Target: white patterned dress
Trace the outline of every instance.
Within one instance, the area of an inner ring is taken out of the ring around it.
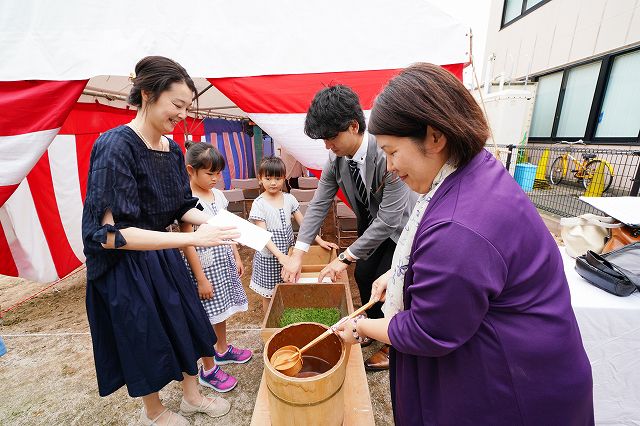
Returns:
[[[272,233],[272,241],[281,252],[287,254],[289,249],[294,243],[293,231],[291,221],[292,214],[299,209],[299,204],[295,197],[288,193],[284,193],[283,207],[278,209],[274,207],[261,195],[254,200],[249,216],[250,220],[264,221],[268,231]],[[276,284],[282,282],[281,273],[282,267],[275,256],[266,248],[254,254],[253,269],[250,288],[263,297],[271,298],[273,294]]]
[[[226,245],[211,247],[199,247],[195,248],[205,275],[213,286],[214,290],[212,299],[200,300],[211,323],[217,324],[227,319],[235,313],[248,310],[248,301],[247,296],[242,286],[232,248]],[[201,199],[197,203],[204,208],[204,212],[215,216],[221,210],[226,210],[228,203],[223,193],[215,187],[212,191],[215,199],[215,203],[209,203]],[[192,281],[197,287],[197,282],[186,259],[185,260]]]

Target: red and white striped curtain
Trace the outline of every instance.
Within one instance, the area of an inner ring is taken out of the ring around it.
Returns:
[[[9,106],[24,105],[19,114],[11,114],[12,120],[2,123],[0,141],[0,170],[3,170],[0,191],[0,274],[23,277],[44,283],[65,276],[85,261],[81,236],[81,219],[86,187],[91,149],[100,133],[128,122],[135,117],[135,110],[113,108],[97,104],[81,104],[76,101],[86,82],[77,82],[35,82],[3,83],[0,106],[6,111]],[[186,130],[198,141],[205,133],[200,121],[189,119],[177,126],[171,137],[183,146]]]
[[[18,82],[0,82],[0,108],[5,112],[0,119],[0,240],[0,274],[18,276],[42,282],[52,281],[66,275],[84,262],[81,237],[81,220],[91,148],[100,133],[129,121],[135,116],[136,111],[76,102],[87,81],[37,82]],[[305,113],[315,93],[327,84],[340,83],[350,86],[357,92],[367,115],[378,92],[398,69],[385,70],[209,79],[215,86],[241,108],[262,128],[304,165],[318,173],[326,161],[328,154],[322,142],[306,138],[303,131]],[[171,136],[182,145],[186,133],[191,134],[194,140],[202,140],[205,130],[201,121],[187,119],[185,128],[181,123]],[[444,66],[460,78],[463,64]]]

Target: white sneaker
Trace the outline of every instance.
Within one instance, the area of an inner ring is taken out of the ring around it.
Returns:
[[[166,409],[159,415],[152,420],[147,417],[146,411],[144,407],[143,407],[140,415],[139,424],[143,426],[158,426],[157,420],[168,412],[169,413],[167,421],[163,425],[170,426],[189,426],[190,422],[181,415],[177,413],[170,411]]]
[[[208,415],[214,418],[223,416],[229,412],[231,407],[230,403],[224,399],[219,397],[211,398],[202,398],[198,407],[189,403],[183,397],[180,406],[180,413],[184,415],[191,415],[200,412]]]

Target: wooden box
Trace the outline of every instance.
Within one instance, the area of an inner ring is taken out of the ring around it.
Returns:
[[[327,250],[317,245],[311,245],[308,252],[303,255],[301,272],[305,273],[310,272],[320,272],[323,268],[337,257],[336,249]],[[291,250],[289,252],[290,255]]]
[[[342,283],[336,284],[279,284],[277,285],[262,324],[261,335],[263,342],[266,342],[271,335],[280,329],[280,320],[285,308],[337,308],[340,312],[341,317],[346,316],[353,311],[351,295],[348,284]]]

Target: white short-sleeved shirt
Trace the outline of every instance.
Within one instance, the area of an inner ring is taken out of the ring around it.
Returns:
[[[266,201],[262,194],[253,201],[249,216],[249,220],[257,220],[264,221],[268,230],[270,231],[290,228],[292,226],[291,219],[292,214],[299,209],[299,202],[294,196],[288,193],[283,193],[283,197],[284,223],[281,219],[279,210]],[[268,255],[270,252],[265,247],[261,252]]]

